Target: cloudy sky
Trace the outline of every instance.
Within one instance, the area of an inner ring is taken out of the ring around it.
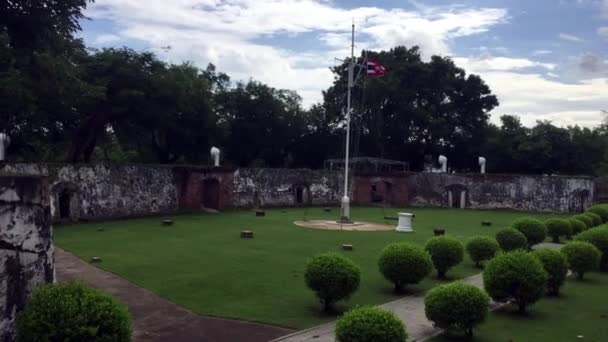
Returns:
[[[560,125],[577,124],[590,127],[602,122],[601,109],[608,109],[608,0],[464,0],[456,1],[434,0],[425,1],[385,0],[98,0],[85,11],[90,20],[83,22],[83,36],[88,45],[99,47],[128,46],[135,49],[154,51],[163,59],[172,62],[192,61],[202,67],[211,62],[234,79],[256,79],[276,87],[296,90],[303,98],[305,106],[321,101],[321,91],[331,84],[332,76],[328,68],[336,63],[335,58],[348,56],[350,37],[350,26],[353,19],[357,27],[356,49],[388,49],[397,45],[420,45],[425,58],[435,54],[452,57],[466,72],[480,74],[498,97],[501,104],[493,113],[493,122],[502,114],[517,114],[527,126],[542,118]]]

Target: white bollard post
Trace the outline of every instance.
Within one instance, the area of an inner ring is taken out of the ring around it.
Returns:
[[[0,133],[0,161],[4,161],[6,156],[6,149],[10,144],[10,140],[9,136],[4,133]]]
[[[215,168],[220,166],[220,150],[216,147],[212,147],[210,151],[211,156],[213,159]]]

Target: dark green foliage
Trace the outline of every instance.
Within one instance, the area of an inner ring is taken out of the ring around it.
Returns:
[[[592,244],[599,249],[602,254],[600,264],[600,269],[603,271],[608,271],[608,226],[603,226],[590,229],[579,234],[575,238],[575,240],[588,242]]]
[[[349,298],[359,287],[360,279],[360,268],[349,259],[337,253],[324,253],[316,256],[310,259],[306,267],[305,276],[305,280],[308,287],[313,290],[323,305],[325,311],[330,310],[333,303],[340,300]]]
[[[62,341],[113,342],[129,342],[131,337],[131,320],[126,306],[102,291],[90,288],[83,284],[75,282],[41,287],[34,290],[23,312],[19,314],[17,322],[17,342]]]
[[[587,229],[587,227],[584,221],[583,221],[578,218],[576,218],[572,217],[574,218],[569,218],[568,221],[570,222],[572,230],[572,234],[575,235]]]
[[[530,253],[522,250],[514,251],[500,254],[488,262],[483,273],[484,287],[488,294],[496,301],[501,302],[512,301],[517,304],[520,313],[524,313],[527,307],[540,299],[546,290],[548,275],[539,259],[535,257]]]
[[[546,221],[545,223],[547,230],[548,235],[551,237],[554,243],[559,243],[561,236],[565,237],[572,236],[572,228],[570,222],[565,219],[553,218]]]
[[[513,228],[521,232],[526,237],[529,248],[536,244],[540,243],[544,241],[547,235],[547,229],[545,225],[540,221],[536,219],[532,218],[522,218],[517,220],[512,223],[512,228]]]
[[[591,212],[596,214],[600,216],[601,217],[603,222],[608,222],[608,208],[604,205],[595,205],[586,210],[588,211],[586,212]]]
[[[405,342],[407,338],[406,330],[404,325],[401,321],[394,313],[386,311],[376,307],[362,306],[350,310],[337,320],[335,333],[337,342],[401,342]]]
[[[522,233],[517,230],[512,228],[508,228],[500,231],[496,235],[496,239],[500,247],[504,251],[510,251],[520,249],[526,249],[528,245],[526,237]]]
[[[438,327],[447,330],[457,330],[463,332],[470,337],[473,335],[473,328],[484,321],[488,314],[490,298],[483,290],[471,285],[460,282],[456,282],[450,284],[438,286],[429,291],[425,298],[425,311],[426,317]]]
[[[593,219],[587,215],[583,214],[578,214],[580,215],[575,215],[573,218],[577,219],[585,223],[585,230],[593,227],[594,226]]]
[[[484,236],[479,236],[471,239],[467,242],[466,246],[466,250],[470,257],[475,263],[476,267],[480,267],[482,262],[490,259],[494,257],[498,251],[499,251],[500,247],[496,240],[490,237]]]
[[[400,291],[404,285],[411,284],[416,284],[432,272],[433,263],[430,254],[420,247],[404,243],[394,243],[388,245],[382,251],[378,263],[380,271],[386,279],[392,282],[395,286],[395,291]]]
[[[464,259],[464,246],[460,241],[449,237],[442,236],[438,237],[434,237],[428,241],[425,247],[426,251],[430,254],[433,264],[437,271],[438,277],[443,279],[450,268],[459,264]]]
[[[583,214],[591,218],[593,223],[592,222],[593,226],[591,227],[590,228],[598,226],[602,224],[603,222],[603,221],[600,215],[597,214],[592,212],[587,212]]]
[[[560,287],[562,286],[566,278],[568,270],[568,266],[566,258],[563,253],[555,250],[545,249],[533,251],[535,256],[539,259],[548,275],[547,290],[548,294],[553,295],[558,295]]]
[[[601,256],[601,252],[591,243],[582,241],[574,241],[567,244],[560,250],[566,257],[570,269],[575,273],[576,273],[579,279],[583,279],[585,273],[598,270]]]

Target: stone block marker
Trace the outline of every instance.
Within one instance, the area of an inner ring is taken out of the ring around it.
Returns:
[[[37,286],[54,282],[54,251],[52,241],[51,213],[48,181],[46,177],[24,176],[6,176],[0,175],[0,311],[0,341],[13,341],[15,337],[15,319],[18,313],[23,309],[32,290]]]
[[[240,237],[246,239],[251,239],[255,236],[254,235],[253,231],[248,230],[244,230],[240,232]]]

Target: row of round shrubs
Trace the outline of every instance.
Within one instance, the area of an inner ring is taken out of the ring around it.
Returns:
[[[439,278],[445,278],[448,270],[462,261],[464,257],[464,246],[460,241],[447,237],[434,237],[428,241],[424,248],[406,243],[391,243],[383,249],[378,260],[379,270],[384,277],[393,284],[396,292],[402,291],[407,284],[416,284],[431,273],[434,267]],[[330,311],[334,302],[349,298],[359,287],[361,272],[360,268],[349,259],[339,254],[331,252],[317,255],[308,262],[305,273],[305,281],[307,286],[314,291],[326,311]]]

